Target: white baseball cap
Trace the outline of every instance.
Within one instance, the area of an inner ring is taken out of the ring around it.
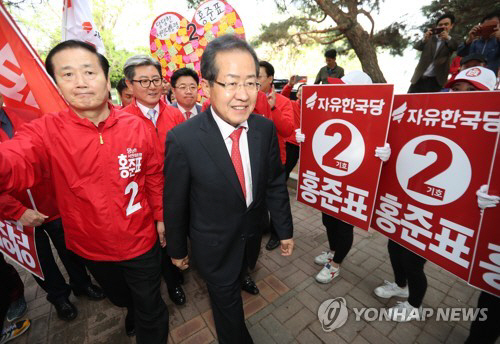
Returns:
[[[373,84],[372,80],[369,75],[362,71],[353,71],[340,78],[328,78],[329,83],[332,84],[341,84],[356,85]]]
[[[449,81],[445,86],[447,88],[452,88],[453,84],[459,81],[465,81],[471,84],[480,90],[494,90],[496,82],[496,77],[494,72],[489,69],[485,67],[480,66],[476,66],[464,70],[459,73],[454,80]]]

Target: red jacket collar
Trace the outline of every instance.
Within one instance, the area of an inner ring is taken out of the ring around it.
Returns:
[[[75,113],[71,108],[60,113],[65,113],[69,119],[73,122],[77,124],[82,125],[89,127],[97,127],[91,121],[85,118],[82,118]],[[111,103],[107,103],[108,108],[110,111],[110,113],[107,119],[106,119],[99,124],[104,123],[103,127],[109,127],[115,124],[117,120],[117,116],[118,112]]]

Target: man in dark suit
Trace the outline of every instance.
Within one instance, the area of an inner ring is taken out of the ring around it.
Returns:
[[[453,27],[455,20],[453,14],[447,13],[438,18],[436,28],[429,28],[425,33],[423,39],[417,42],[413,47],[422,52],[417,66],[413,75],[408,93],[440,92],[447,80],[450,67],[452,53],[458,49],[458,41],[450,36],[449,32]]]
[[[190,236],[193,258],[200,273],[207,283],[219,343],[253,343],[245,324],[239,278],[245,256],[245,247],[254,237],[260,235],[262,219],[268,208],[281,243],[282,256],[290,256],[294,247],[292,221],[287,189],[285,183],[285,173],[281,164],[276,130],[271,120],[252,114],[257,99],[259,63],[255,52],[245,41],[230,35],[224,35],[210,42],[202,56],[201,67],[203,91],[210,97],[211,107],[204,112],[172,129],[168,134],[166,146],[164,204],[164,218],[166,222],[167,248],[174,264],[184,270],[189,266],[186,236]]]
[[[199,80],[197,72],[192,69],[184,67],[175,71],[171,77],[171,84],[176,101],[171,104],[180,110],[185,117],[186,120],[202,112],[202,108],[201,105],[197,104]]]

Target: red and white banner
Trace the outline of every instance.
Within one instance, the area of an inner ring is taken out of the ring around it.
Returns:
[[[307,139],[301,145],[297,200],[343,221],[363,229],[368,230],[373,211],[374,202],[382,163],[375,155],[375,147],[385,146],[393,98],[393,85],[334,85],[304,86],[302,91],[301,118],[301,129]]]
[[[23,35],[4,6],[0,2],[0,92],[4,98],[5,105],[14,108],[19,108],[40,113],[57,112],[66,109],[67,105],[60,95],[51,79],[46,72],[42,62],[37,54]]]
[[[0,251],[10,258],[20,266],[43,280],[44,277],[38,257],[35,244],[34,231],[34,227],[24,227],[18,223],[11,221],[0,220]]]
[[[500,97],[498,92],[470,92],[464,93],[412,94],[395,96],[389,138],[392,151],[391,157],[382,170],[375,211],[371,225],[375,229],[401,245],[467,281],[472,267],[481,216],[477,203],[476,191],[490,180],[490,175],[499,133]]]
[[[105,56],[105,49],[99,32],[94,22],[89,2],[86,0],[64,0],[62,30],[62,41],[71,40],[76,40],[83,41],[92,45],[96,48],[99,53]]]
[[[469,284],[483,290],[500,297],[500,234],[499,230],[500,218],[500,211],[499,206],[492,208],[485,208],[479,231],[474,260],[471,269],[469,279]],[[493,195],[500,196],[500,142],[497,142],[495,159],[489,185],[488,194]]]

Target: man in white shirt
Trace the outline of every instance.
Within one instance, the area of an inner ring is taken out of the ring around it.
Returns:
[[[176,101],[172,105],[180,110],[185,117],[186,120],[200,113],[201,113],[201,106],[197,103],[199,79],[198,74],[193,70],[189,68],[181,68],[176,70],[171,77],[171,83]]]
[[[276,130],[272,122],[262,116],[252,114],[257,99],[259,66],[256,54],[245,41],[230,35],[224,35],[210,42],[202,57],[201,66],[203,91],[210,98],[211,106],[204,112],[172,129],[167,138],[165,163],[164,214],[168,244],[167,249],[175,265],[182,269],[189,268],[187,237],[190,238],[192,257],[202,278],[206,281],[219,343],[253,343],[245,324],[241,291],[240,273],[246,259],[247,245],[261,238],[261,220],[269,208],[281,245],[282,256],[290,256],[293,250],[293,227],[284,170],[281,164]]]

